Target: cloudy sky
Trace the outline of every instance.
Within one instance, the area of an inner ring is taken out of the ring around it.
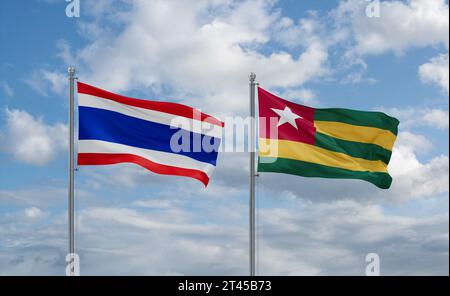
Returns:
[[[67,244],[67,65],[75,65],[81,81],[129,96],[185,103],[220,117],[248,115],[248,73],[254,71],[261,86],[287,99],[315,107],[336,107],[383,111],[401,120],[400,131],[389,169],[394,179],[391,189],[383,191],[363,181],[316,179],[274,174],[262,174],[257,181],[257,272],[263,275],[364,275],[366,253],[378,253],[381,259],[381,273],[385,275],[449,275],[449,9],[447,0],[402,0],[381,1],[379,18],[366,16],[367,0],[133,0],[81,0],[80,18],[68,18],[65,13],[67,3],[62,0],[8,0],[1,3],[0,17],[0,275],[64,275]],[[81,259],[81,274],[89,275],[248,275],[248,157],[243,153],[220,154],[217,168],[207,189],[198,181],[177,177],[159,176],[133,165],[80,168],[76,175],[76,247]]]

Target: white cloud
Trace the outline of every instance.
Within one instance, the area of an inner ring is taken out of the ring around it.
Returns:
[[[435,109],[434,109],[424,115],[424,120],[429,126],[433,126],[439,129],[448,129],[449,125],[449,112],[445,110]]]
[[[32,208],[26,208],[24,211],[25,216],[28,218],[35,218],[42,217],[43,213],[40,209],[35,207],[30,207]]]
[[[213,114],[244,112],[242,105],[248,91],[248,80],[247,75],[251,72],[256,72],[259,80],[266,88],[279,87],[298,88],[308,81],[327,74],[326,62],[328,58],[327,47],[319,38],[310,38],[304,42],[304,51],[295,56],[283,51],[273,51],[265,52],[260,48],[271,40],[272,26],[278,22],[280,17],[271,0],[225,1],[141,1],[132,2],[131,9],[118,20],[124,24],[124,30],[113,38],[105,31],[105,37],[100,37],[78,51],[75,58],[80,64],[83,79],[93,84],[115,91],[125,91],[137,89],[149,89],[157,93],[161,88],[173,90],[172,97],[185,98],[184,102],[196,106],[201,107]],[[118,21],[108,18],[109,23]],[[110,69],[121,69],[114,72]]]
[[[47,97],[49,96],[51,92],[58,95],[62,95],[68,87],[67,77],[62,73],[53,71],[49,71],[44,69],[40,69],[32,72],[30,76],[25,79],[25,83],[27,84],[34,90],[41,95]],[[64,51],[60,55],[65,55]]]
[[[449,111],[447,110],[436,108],[429,108],[427,107],[423,108],[419,107],[395,108],[384,108],[380,107],[376,110],[385,112],[390,115],[395,117],[400,120],[400,128],[404,130],[409,130],[416,127],[424,126],[438,129],[443,130],[448,129],[449,125]]]
[[[67,188],[61,188],[47,187],[37,186],[39,187],[28,188],[24,188],[13,190],[0,190],[0,201],[2,205],[14,206],[15,207],[19,206],[32,208],[33,207],[47,207],[47,208],[51,205],[55,207],[65,206],[61,202],[60,196],[63,196],[67,194]]]
[[[377,82],[377,80],[373,78],[368,78],[364,77],[366,69],[361,69],[361,70],[350,73],[340,82],[343,84],[358,84],[362,83],[371,84],[376,84]]]
[[[18,221],[18,223],[25,223],[34,224],[39,223],[45,220],[49,215],[49,213],[37,207],[32,206],[34,207],[29,207],[19,211],[13,212],[8,212],[4,215],[4,219],[8,222],[14,221]]]
[[[135,188],[144,182],[146,183],[151,182],[157,184],[160,178],[156,177],[158,180],[153,181],[148,179],[149,171],[143,168],[133,164],[118,164],[112,169],[106,166],[90,167],[85,168],[80,166],[79,171],[85,173],[88,178],[89,186],[93,188],[101,188],[102,186],[106,186],[119,185],[126,188]]]
[[[149,230],[164,231],[169,231],[173,233],[206,235],[215,234],[219,235],[221,231],[219,227],[211,225],[200,225],[186,224],[186,220],[182,215],[172,216],[167,220],[161,221],[152,216],[152,218],[136,211],[126,208],[92,208],[83,212],[80,220],[92,219],[132,226],[133,227]],[[86,226],[87,228],[91,228],[90,226]],[[80,227],[83,227],[83,223]]]
[[[156,209],[170,208],[173,204],[173,202],[169,200],[165,199],[153,199],[149,200],[138,200],[132,203],[133,206],[149,208],[158,208]]]
[[[324,29],[321,24],[319,19],[317,13],[313,12],[309,12],[308,18],[300,19],[297,24],[291,18],[285,17],[280,18],[274,25],[274,39],[281,43],[281,44],[294,49],[300,46],[306,47],[313,42],[317,42],[319,38],[319,34],[323,34]],[[328,43],[326,44],[331,44],[334,36],[329,39],[322,41]]]
[[[55,157],[58,152],[66,148],[66,143],[68,131],[66,125],[59,123],[52,125],[45,124],[41,118],[36,118],[25,111],[13,109],[6,109],[6,125],[4,129],[1,143],[0,150],[8,152],[13,155],[16,160],[20,162],[36,165],[45,165]]]
[[[72,52],[71,51],[70,46],[66,40],[61,39],[56,42],[56,45],[57,49],[59,52],[57,57],[61,58],[65,65],[73,65],[75,58]],[[58,78],[59,82],[60,83],[61,83],[63,77]]]
[[[311,106],[314,105],[318,105],[319,103],[316,93],[313,90],[304,88],[295,88],[297,89],[288,88],[283,91],[280,95],[285,98],[292,101],[301,103],[302,104],[306,104]]]
[[[410,48],[417,47],[440,46],[445,46],[448,50],[449,40],[449,10],[448,5],[445,0],[419,0],[397,1],[380,1],[380,18],[371,18],[367,17],[365,12],[368,2],[363,0],[350,0],[346,1],[342,1],[335,13],[336,22],[341,24],[341,30],[349,30],[354,37],[355,41],[355,50],[362,54],[379,54],[392,51],[399,55]]]
[[[385,213],[380,206],[370,205],[362,205],[356,202],[348,200],[321,203],[295,203],[290,200],[291,208],[274,208],[261,210],[260,215],[260,269],[263,274],[276,275],[282,274],[289,275],[315,275],[344,274],[363,275],[365,267],[364,258],[367,253],[376,252],[382,257],[382,275],[401,275],[447,273],[448,264],[440,264],[438,257],[445,261],[448,256],[448,215],[438,215],[428,218],[414,218],[398,216]],[[415,258],[414,252],[422,253],[427,260],[410,262],[410,258]],[[409,264],[403,265],[397,263],[407,260]],[[430,249],[429,243],[436,246],[435,250]],[[420,268],[417,264],[423,264]]]
[[[13,90],[8,83],[4,81],[0,81],[0,90],[2,91],[7,95],[5,96],[12,97],[14,95],[14,91]]]
[[[31,223],[35,223],[41,221],[46,218],[47,218],[49,214],[39,208],[35,207],[28,207],[30,208],[26,208],[23,210],[23,219]],[[20,220],[22,217],[19,217]]]
[[[424,149],[428,149],[430,144],[421,136],[414,135],[410,133],[404,133],[399,135],[398,142],[393,152],[392,158],[389,165],[389,170],[394,179],[393,185],[391,190],[393,195],[397,201],[405,201],[411,199],[427,197],[448,193],[449,183],[449,159],[447,155],[436,156],[424,164],[417,159],[416,153],[421,153]]]
[[[423,82],[428,83],[434,84],[440,87],[448,94],[449,92],[449,57],[448,53],[436,57],[431,59],[429,63],[424,64],[419,67],[419,76]]]
[[[348,200],[313,203],[292,199],[271,200],[272,208],[260,208],[258,215],[258,273],[264,275],[364,275],[365,255],[370,252],[378,252],[382,259],[382,275],[433,275],[446,274],[448,270],[448,215],[438,213],[427,217],[410,217],[386,213],[380,206],[363,204]],[[229,196],[219,201],[211,202],[210,206],[214,205],[214,212],[197,210],[193,216],[191,207],[176,211],[172,208],[134,210],[126,207],[88,207],[78,212],[77,235],[77,252],[82,260],[82,275],[248,275],[247,203],[237,202],[240,196]],[[57,215],[47,223],[39,225],[0,216],[3,226],[0,230],[0,274],[63,274],[65,266],[64,258],[66,239],[65,215]],[[203,204],[204,199],[189,205]],[[35,268],[28,268],[33,260]],[[47,260],[34,260],[39,257]],[[410,260],[419,257],[423,260]]]
[[[412,151],[420,154],[420,153],[428,151],[432,147],[432,143],[424,136],[419,134],[415,134],[411,132],[407,131],[403,131],[398,134],[396,145],[398,148],[398,146],[407,147]]]

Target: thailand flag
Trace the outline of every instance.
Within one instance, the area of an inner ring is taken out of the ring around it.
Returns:
[[[133,163],[159,174],[191,177],[200,181],[207,186],[212,172],[216,165],[218,150],[221,140],[224,123],[217,119],[190,107],[176,103],[142,100],[122,96],[82,83],[78,81],[79,129],[78,152],[78,165],[107,165],[121,163]]]

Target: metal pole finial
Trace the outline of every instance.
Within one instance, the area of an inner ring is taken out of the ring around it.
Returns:
[[[256,74],[252,72],[251,72],[249,76],[250,81],[254,82],[256,78]]]

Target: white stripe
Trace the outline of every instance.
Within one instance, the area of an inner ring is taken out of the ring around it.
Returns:
[[[128,105],[116,102],[112,100],[101,98],[94,96],[80,93],[78,96],[78,105],[81,106],[103,109],[120,113],[137,118],[170,126],[175,128],[179,128],[217,138],[222,138],[222,127],[205,122],[171,114],[147,109]]]
[[[159,164],[189,169],[197,170],[205,172],[209,176],[210,176],[215,167],[208,163],[202,162],[183,155],[176,154],[152,150],[144,149],[126,145],[96,140],[78,140],[78,153],[85,153],[124,154],[133,154],[142,157]]]

